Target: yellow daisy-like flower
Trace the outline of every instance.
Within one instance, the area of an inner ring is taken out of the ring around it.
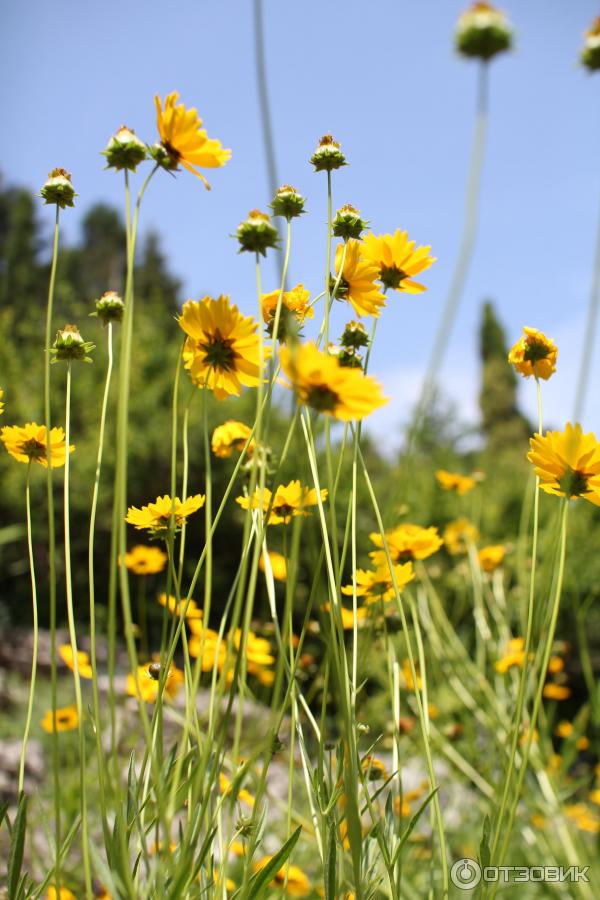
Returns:
[[[214,429],[211,440],[211,448],[213,453],[220,458],[230,458],[234,450],[239,453],[243,450],[252,432],[250,427],[241,422],[234,420],[229,420]],[[247,456],[251,457],[256,443],[252,440],[248,446]]]
[[[530,327],[523,327],[524,334],[509,352],[508,361],[524,377],[534,376],[547,381],[556,370],[556,364],[558,349],[552,339],[545,336],[542,332]]]
[[[367,604],[375,603],[380,601],[387,602],[395,598],[395,590],[391,572],[387,563],[374,570],[367,570],[357,569],[356,574],[356,596],[364,597]],[[400,592],[415,576],[412,562],[394,565],[393,570],[397,586]],[[341,588],[342,593],[348,596],[353,596],[353,585],[349,584]]]
[[[525,644],[523,637],[518,637],[508,641],[507,647],[505,653],[495,664],[496,671],[500,674],[504,674],[512,667],[520,667],[524,664],[525,656],[524,648]]]
[[[568,699],[571,695],[571,690],[566,686],[552,682],[548,682],[543,689],[543,697],[546,699],[551,699],[560,701]]]
[[[251,808],[253,808],[255,804],[255,800],[248,790],[242,788],[237,791],[237,799]],[[227,795],[231,793],[232,787],[232,782],[221,772],[219,775],[219,781],[220,793],[223,795]]]
[[[308,342],[291,350],[285,346],[280,349],[280,359],[282,368],[294,387],[299,402],[342,421],[361,420],[388,402],[388,398],[383,397],[381,386],[373,377],[364,375],[361,370],[341,366],[336,358],[320,352],[314,343]]]
[[[405,686],[408,690],[415,691],[415,680],[413,677],[409,659],[406,658],[402,661],[401,668]],[[416,681],[416,687],[418,690],[422,690],[423,684],[420,674],[418,664],[415,665]]]
[[[129,507],[125,521],[139,530],[147,530],[154,534],[160,534],[166,532],[170,525],[172,515],[173,515],[175,527],[179,528],[187,518],[201,508],[205,501],[205,496],[198,494],[188,498],[182,503],[177,496],[173,501],[168,495],[160,496],[153,502],[141,508]]]
[[[318,503],[316,490],[301,485],[300,480],[295,480],[286,485],[277,486],[274,496],[268,488],[254,490],[252,497],[237,497],[236,502],[244,509],[258,509],[262,508],[265,513],[271,505],[268,523],[273,525],[290,523],[292,518],[296,516],[308,516],[307,507],[314,506]],[[320,496],[322,501],[326,500],[329,492],[325,489],[321,489]]]
[[[389,776],[387,770],[383,762],[374,756],[372,755],[368,755],[363,758],[361,765],[362,769],[370,780],[386,780]]]
[[[574,499],[581,497],[600,507],[600,444],[593,433],[584,434],[580,425],[568,423],[563,432],[548,432],[544,435],[536,434],[530,439],[531,452],[527,456],[540,480],[540,488],[549,494]]]
[[[164,607],[167,606],[170,612],[178,616],[185,610],[185,616],[187,620],[197,620],[202,618],[203,612],[193,599],[182,598],[179,604],[176,598],[172,596],[167,597],[166,593],[161,593],[158,598],[159,604]]]
[[[341,244],[337,247],[335,257],[335,272],[336,280],[339,274],[345,247],[346,253],[340,281],[335,297],[348,301],[352,306],[355,312],[359,317],[368,316],[378,317],[381,308],[385,306],[385,298],[376,283],[378,276],[378,269],[376,265],[361,258],[364,244],[351,238],[345,245]]]
[[[77,651],[77,657],[78,669],[80,677],[87,679],[93,679],[93,671],[90,662],[89,655],[84,651]],[[64,644],[59,646],[59,655],[71,671],[74,671],[74,657],[72,648],[70,644]]]
[[[223,166],[231,157],[231,150],[223,148],[217,139],[209,139],[195,108],[186,109],[182,103],[178,103],[179,92],[171,92],[165,99],[164,108],[158,95],[154,96],[157,115],[157,128],[164,148],[175,165],[179,163],[202,180],[207,189],[211,189],[209,184],[197,167],[214,168]]]
[[[579,803],[565,806],[564,810],[567,817],[573,821],[578,828],[587,832],[597,834],[600,830],[600,820],[594,815],[590,811],[583,803]]]
[[[46,896],[46,900],[76,900],[76,896],[68,889],[64,887],[61,887],[57,890],[53,885],[47,888]]]
[[[290,290],[283,293],[282,302],[282,308],[290,312],[299,323],[302,323],[306,318],[314,318],[314,311],[309,305],[310,292],[305,289],[303,284],[300,283]],[[267,324],[273,322],[279,300],[280,289],[261,295],[261,306],[264,322]]]
[[[490,545],[481,549],[478,554],[478,558],[482,569],[486,572],[491,573],[502,564],[506,553],[506,547],[503,545]]]
[[[1,429],[0,437],[8,453],[20,462],[26,463],[35,462],[47,468],[47,460],[48,446],[46,430],[46,426],[28,422],[25,426],[5,426]],[[52,468],[64,466],[66,457],[66,447],[65,434],[62,428],[56,427],[50,430],[50,451]],[[72,453],[75,448],[73,444],[68,448]]]
[[[142,575],[147,575],[156,574],[162,572],[166,565],[168,557],[160,548],[142,545],[135,545],[130,551],[125,554],[125,561],[127,568],[135,574]]]
[[[202,650],[202,660],[201,667],[203,672],[207,672],[212,670],[216,659],[218,660],[217,665],[219,671],[221,671],[225,662],[226,654],[226,637],[219,642],[219,636],[217,632],[209,628],[205,628],[199,620],[190,619],[188,623],[192,634],[188,641],[188,646],[190,655],[195,658],[199,657]]]
[[[480,535],[477,528],[464,518],[459,518],[450,522],[446,527],[443,534],[443,539],[449,553],[453,555],[466,552],[469,542],[475,543]]]
[[[340,610],[342,621],[343,630],[349,630],[354,628],[354,615],[353,610],[342,606],[340,606]],[[367,607],[358,607],[357,610],[356,620],[358,624],[365,621],[368,613]],[[323,612],[329,613],[331,606],[328,602],[322,605]]]
[[[408,523],[404,523],[396,528],[386,532],[386,539],[391,559],[394,563],[426,559],[438,551],[443,544],[443,539],[439,536],[437,527],[424,527]],[[377,565],[383,564],[386,559],[385,550],[376,550],[369,554]],[[378,532],[374,532],[369,535],[370,540],[379,548],[383,548],[384,544],[381,536]]]
[[[445,490],[455,492],[461,497],[469,492],[475,487],[476,483],[475,479],[469,476],[464,476],[457,473],[452,473],[446,470],[441,469],[435,472],[439,485]]]
[[[155,702],[158,696],[160,677],[160,664],[156,662],[151,662],[137,667],[136,674],[128,673],[126,683],[126,691],[128,695],[136,697],[150,703]],[[164,695],[170,698],[174,698],[184,681],[184,676],[182,671],[172,664],[166,679],[164,689]]]
[[[183,357],[185,368],[189,370],[193,382],[200,388],[208,387],[219,400],[232,396],[240,396],[243,386],[256,387],[260,380],[258,325],[253,317],[244,317],[225,295],[213,300],[208,296],[199,301],[188,300],[184,305],[178,321],[181,328],[188,336],[184,346]],[[269,359],[270,348],[264,347],[264,359]]]
[[[431,266],[437,260],[430,255],[431,246],[421,246],[415,249],[417,242],[409,240],[407,232],[399,229],[395,233],[376,236],[372,233],[367,234],[363,241],[363,259],[378,268],[378,277],[386,290],[391,289],[412,294],[421,293],[426,290],[425,286],[413,280],[414,277]]]
[[[41,727],[48,733],[63,732],[73,730],[78,727],[79,721],[77,708],[74,704],[63,708],[56,709],[56,715],[53,715],[53,710],[48,710],[41,721]]]
[[[286,863],[275,875],[273,879],[270,883],[270,887],[277,887],[281,888],[285,886],[286,893],[291,896],[301,897],[308,896],[311,892],[311,884],[309,879],[300,867]],[[254,872],[260,871],[268,865],[272,858],[270,854],[254,864]]]
[[[275,580],[285,581],[287,577],[287,566],[285,556],[275,551],[268,551],[269,562],[272,573]],[[260,570],[264,572],[266,571],[266,562],[265,562],[264,554],[260,556],[259,565]]]

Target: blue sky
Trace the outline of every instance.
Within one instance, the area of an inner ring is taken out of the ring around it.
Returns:
[[[429,291],[419,298],[393,294],[378,331],[372,369],[393,399],[390,409],[373,417],[373,428],[394,443],[394,422],[402,422],[416,397],[458,250],[475,103],[476,66],[455,56],[451,31],[464,4],[439,0],[403,3],[396,0],[264,2],[267,71],[280,182],[294,183],[308,199],[308,212],[294,228],[290,280],[301,281],[315,294],[322,289],[325,249],[326,183],[307,162],[320,135],[330,130],[342,144],[350,165],[334,175],[334,206],[349,202],[358,206],[377,232],[404,228],[420,243],[430,243],[439,262],[424,276]],[[122,204],[122,178],[104,170],[100,150],[122,122],[151,143],[156,136],[153,96],[178,89],[186,105],[196,105],[210,134],[234,151],[228,166],[210,173],[213,190],[208,194],[194,177],[183,172],[174,180],[160,172],[144,200],[142,227],[159,230],[172,270],[183,278],[186,296],[226,293],[247,313],[255,309],[254,274],[250,255],[238,255],[230,235],[251,207],[265,208],[270,199],[261,134],[255,76],[251,2],[115,2],[31,2],[6,5],[0,47],[5,70],[1,88],[6,124],[0,166],[8,181],[39,188],[51,166],[68,167],[80,196],[76,209],[63,215],[66,239],[74,239],[85,209],[99,200]],[[600,199],[600,73],[590,77],[576,64],[583,32],[598,12],[596,0],[515,0],[506,6],[516,30],[516,50],[491,64],[491,112],[476,255],[442,372],[443,385],[465,418],[475,418],[478,386],[477,327],[482,299],[493,298],[512,342],[526,323],[542,329],[560,344],[558,372],[544,389],[546,422],[561,426],[572,414],[577,367],[589,290]],[[600,397],[592,388],[583,418],[584,428],[600,431]],[[533,411],[534,385],[522,384],[522,405]],[[276,288],[273,261],[265,265],[264,288]],[[338,308],[335,321],[341,326],[348,316]],[[594,365],[591,384],[599,382],[600,366]]]

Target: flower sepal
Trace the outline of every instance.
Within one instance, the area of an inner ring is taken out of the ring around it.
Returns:
[[[138,165],[148,158],[148,147],[126,126],[122,125],[110,139],[105,149],[102,153],[106,158],[107,162],[106,168],[113,168],[118,171],[125,170],[135,172]]]
[[[277,229],[272,224],[268,215],[258,210],[251,210],[246,219],[239,225],[235,235],[240,245],[240,252],[253,252],[266,256],[266,251],[271,248],[276,249],[279,243]]]
[[[85,341],[81,335],[77,326],[66,324],[63,329],[58,331],[54,344],[49,350],[51,357],[51,363],[55,363],[59,361],[78,361],[91,363],[93,360],[88,354],[95,349],[95,344],[91,342]]]
[[[62,209],[66,207],[74,207],[74,199],[77,195],[74,190],[71,180],[72,175],[63,168],[55,168],[49,174],[47,180],[41,189],[40,195],[44,200],[46,205],[54,204],[58,206]]]

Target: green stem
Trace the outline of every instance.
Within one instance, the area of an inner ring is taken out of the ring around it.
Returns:
[[[46,475],[48,518],[49,597],[50,640],[51,662],[51,702],[53,721],[56,717],[57,703],[57,664],[56,641],[56,545],[54,511],[53,474],[52,470],[50,433],[51,429],[50,366],[51,361],[49,351],[52,341],[52,322],[59,240],[59,218],[60,208],[57,204],[53,241],[53,247],[47,305],[45,340],[44,369],[44,413],[47,443],[47,471]],[[52,754],[55,848],[55,870],[54,875],[56,884],[60,885],[61,815],[61,794],[60,785],[58,733],[53,729],[52,740]]]
[[[24,788],[25,759],[32,716],[36,679],[39,637],[38,620],[37,593],[32,538],[30,495],[30,482],[31,462],[30,458],[27,469],[26,484],[26,514],[28,550],[32,597],[33,631],[33,652],[30,685],[26,720],[20,757],[18,791],[20,796]]]
[[[584,336],[583,348],[580,355],[580,366],[574,411],[574,421],[579,421],[583,412],[591,368],[594,355],[594,346],[600,297],[600,216],[599,216],[596,239],[595,257]]]

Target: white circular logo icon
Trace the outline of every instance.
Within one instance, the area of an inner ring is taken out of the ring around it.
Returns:
[[[452,867],[450,873],[452,883],[461,890],[468,890],[478,885],[481,880],[482,874],[480,865],[477,861],[469,858],[464,858],[455,862]]]

